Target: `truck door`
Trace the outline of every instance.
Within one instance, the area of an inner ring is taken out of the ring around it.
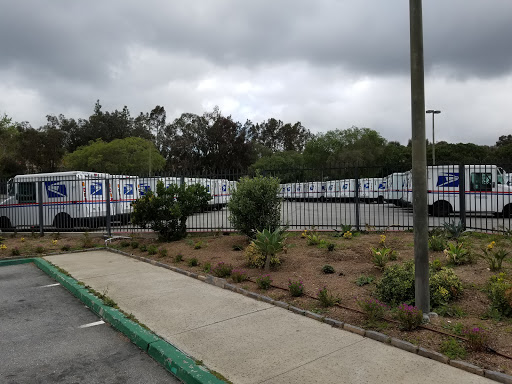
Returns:
[[[16,206],[15,206],[12,224],[17,227],[24,227],[37,225],[39,220],[38,207],[37,185],[35,181],[31,182],[24,181],[22,182],[17,182],[16,189]]]
[[[471,169],[469,181],[470,192],[466,198],[466,207],[469,212],[489,212],[493,211],[492,202],[493,180],[493,174],[491,169],[487,170],[477,169]]]

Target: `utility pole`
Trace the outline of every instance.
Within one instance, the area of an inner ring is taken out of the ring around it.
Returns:
[[[430,311],[429,276],[428,241],[428,230],[426,148],[425,114],[424,70],[423,47],[422,0],[409,0],[410,10],[410,47],[411,69],[411,99],[412,121],[412,168],[413,192],[413,215],[414,237],[415,279],[415,305],[427,315]]]

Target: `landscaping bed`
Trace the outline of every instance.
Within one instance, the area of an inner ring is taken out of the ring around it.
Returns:
[[[458,298],[439,308],[440,316],[431,320],[430,324],[411,331],[402,330],[394,317],[393,306],[386,310],[384,318],[370,322],[358,302],[376,297],[377,284],[383,277],[385,268],[412,260],[414,255],[413,233],[407,232],[384,232],[354,233],[345,237],[342,232],[310,232],[304,233],[296,232],[288,234],[284,251],[278,254],[281,264],[271,268],[269,273],[272,284],[269,290],[261,290],[255,280],[268,274],[261,269],[248,268],[245,252],[250,243],[247,237],[235,233],[191,234],[185,239],[173,242],[160,242],[153,238],[132,236],[131,240],[121,239],[112,242],[111,246],[128,253],[149,258],[201,274],[210,274],[222,263],[246,274],[249,279],[241,282],[235,282],[231,277],[225,277],[229,282],[245,288],[346,323],[377,331],[447,355],[454,359],[461,359],[482,367],[512,374],[512,360],[496,353],[512,357],[512,319],[490,310],[491,304],[487,292],[489,280],[501,272],[503,278],[510,278],[512,271],[512,252],[506,256],[500,271],[492,271],[487,261],[480,257],[493,241],[492,248],[512,251],[512,241],[508,236],[466,233],[457,240],[448,240],[452,245],[461,244],[470,252],[471,263],[458,265],[449,262],[446,253],[441,250],[429,252],[430,261],[440,268],[449,266],[461,281],[463,290]],[[82,235],[65,236],[49,235],[42,238],[28,234],[4,235],[0,258],[43,254],[104,246],[103,239]],[[486,345],[492,349],[474,351],[467,342],[460,339],[468,336],[463,332],[477,327],[489,337]],[[378,251],[387,248],[394,252],[396,258],[377,268],[373,249]],[[316,299],[319,291],[324,288],[339,301],[338,305],[325,307]],[[288,290],[289,281],[302,283],[306,295],[293,298]],[[312,233],[320,243],[311,245]]]

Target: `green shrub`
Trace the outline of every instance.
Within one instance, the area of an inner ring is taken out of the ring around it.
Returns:
[[[156,255],[158,251],[158,248],[156,246],[152,245],[150,245],[147,249],[149,255]]]
[[[210,262],[206,262],[203,267],[203,271],[206,273],[210,273],[211,269],[211,264]]]
[[[186,222],[187,218],[205,206],[212,197],[205,187],[198,184],[192,185],[187,185],[183,184],[179,185],[171,184],[166,188],[162,182],[158,181],[156,189],[156,193],[149,191],[143,196],[133,203],[132,222],[144,228],[150,228],[159,234],[160,240],[169,241],[179,240],[186,236]]]
[[[489,337],[489,335],[487,331],[481,328],[477,327],[472,328],[468,328],[463,331],[463,335],[464,334],[468,340],[468,344],[471,350],[476,351],[485,351],[487,348]]]
[[[444,236],[436,236],[434,235],[429,238],[428,243],[429,245],[429,249],[433,251],[438,252],[444,251],[447,247],[447,242]]]
[[[396,305],[400,303],[414,304],[415,298],[414,292],[415,286],[415,281],[414,264],[411,260],[407,262],[387,267],[384,271],[382,279],[376,284],[376,294],[379,299],[391,305]],[[463,290],[461,281],[457,276],[452,269],[443,267],[438,271],[430,269],[429,285],[430,293],[430,302],[432,308],[443,305],[459,297]]]
[[[254,242],[251,242],[244,252],[245,257],[247,262],[247,266],[254,268],[263,268],[265,265],[265,258]],[[270,266],[272,267],[280,265],[280,260],[279,255],[276,254],[270,257]]]
[[[495,248],[495,241],[491,241],[483,251],[483,255],[481,257],[488,262],[491,271],[496,271],[501,270],[503,261],[509,253],[509,252],[502,248],[498,249]]]
[[[148,250],[148,249],[147,245],[143,244],[139,246],[139,250],[143,252],[147,252]]]
[[[183,256],[182,254],[178,254],[174,257],[174,261],[177,263],[181,262],[182,260],[183,262]]]
[[[472,256],[469,250],[465,248],[463,243],[448,243],[448,248],[444,250],[444,254],[445,254],[449,264],[454,265],[460,265],[469,264],[474,261]]]
[[[19,249],[19,248],[16,247],[11,250],[11,255],[14,256],[19,256],[21,253]]]
[[[440,347],[440,352],[452,359],[464,359],[467,354],[466,350],[460,341],[456,340],[456,339],[452,337],[444,341],[443,341]]]
[[[256,237],[253,242],[256,247],[264,258],[265,260],[265,270],[269,271],[270,267],[272,258],[273,257],[283,250],[286,237],[283,231],[278,228],[273,231],[265,230],[256,232]]]
[[[289,282],[288,286],[291,296],[295,297],[299,297],[303,295],[304,293],[304,286],[302,280],[294,281],[289,280]]]
[[[333,252],[335,249],[336,245],[333,243],[328,243],[327,245],[327,249],[329,252]]]
[[[356,281],[356,285],[360,286],[364,286],[365,285],[370,284],[374,281],[374,277],[361,275],[361,276],[358,277]]]
[[[71,246],[68,244],[64,244],[61,248],[62,251],[67,251],[71,250]]]
[[[271,285],[273,281],[270,276],[270,275],[266,274],[268,275],[264,275],[257,277],[256,282],[259,289],[266,290],[270,289]]]
[[[229,218],[234,228],[243,234],[253,238],[257,231],[262,231],[266,229],[272,232],[279,228],[280,224],[281,202],[279,195],[280,187],[278,178],[258,175],[254,178],[242,177],[238,183],[237,188],[232,193],[231,199],[228,203],[228,208],[230,213]]]
[[[221,278],[228,277],[230,276],[233,269],[233,266],[229,264],[225,264],[224,262],[219,262],[215,267],[211,269],[211,272],[216,276]]]
[[[35,250],[37,252],[35,253],[42,254],[46,252],[46,249],[42,246],[37,246]]]
[[[385,247],[381,248],[371,248],[372,259],[371,260],[376,268],[380,270],[383,270],[390,259],[391,255],[394,255],[392,254],[396,253],[389,248]]]
[[[197,241],[199,242],[195,242],[194,245],[194,249],[196,250],[200,249],[204,247],[204,243],[201,241]]]
[[[194,258],[189,259],[188,262],[188,266],[193,267],[198,266],[199,264],[198,259],[194,257]]]
[[[341,299],[333,294],[332,294],[326,289],[328,288],[324,286],[323,288],[318,291],[317,297],[323,307],[330,307],[335,305],[341,301]]]
[[[388,308],[385,304],[376,299],[370,298],[365,298],[363,299],[359,299],[356,301],[358,305],[364,313],[367,319],[369,324],[375,324],[379,320],[383,319],[384,315]]]
[[[159,250],[158,248],[158,253],[159,257],[166,257],[168,253],[168,252],[166,248],[160,248]]]
[[[231,272],[231,276],[232,280],[236,283],[240,283],[245,281],[248,280],[248,275],[246,271],[237,269],[233,269]]]
[[[498,273],[500,274],[491,277],[488,285],[487,290],[488,296],[491,302],[491,310],[497,312],[501,316],[512,317],[512,282],[508,279],[504,273]]]
[[[322,268],[322,272],[325,274],[331,274],[335,273],[335,272],[334,268],[330,265],[324,265]]]
[[[408,331],[416,329],[423,321],[423,314],[421,310],[414,306],[405,303],[401,303],[403,304],[399,305],[395,312],[395,316],[398,321],[400,325],[399,324],[400,329],[404,330],[408,330]]]
[[[463,223],[459,220],[458,222],[452,221],[454,222],[445,222],[443,225],[445,230],[448,234],[448,236],[456,240],[460,238],[465,231],[465,229]]]
[[[129,245],[130,247],[130,242],[126,240],[122,240],[120,243],[120,246],[124,248],[128,247]]]
[[[130,245],[132,248],[133,249],[137,249],[139,246],[139,242],[135,241],[131,241],[130,244]]]

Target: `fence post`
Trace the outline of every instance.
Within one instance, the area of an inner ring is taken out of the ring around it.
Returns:
[[[39,225],[39,233],[41,237],[44,236],[44,227],[43,229],[44,221],[43,200],[43,194],[42,181],[38,181],[38,205]]]
[[[360,212],[359,191],[359,170],[357,166],[356,165],[355,172],[355,205],[356,225],[356,230],[360,232]]]
[[[110,202],[111,204],[110,191],[110,182],[108,178],[106,178],[105,181],[105,192],[106,196],[105,200],[106,206],[106,227],[107,235],[110,239],[111,235],[111,209]]]
[[[464,164],[460,164],[459,167],[459,198],[460,216],[460,220],[462,225],[465,230],[466,227],[466,211],[465,188],[466,185],[465,180],[465,168]]]

